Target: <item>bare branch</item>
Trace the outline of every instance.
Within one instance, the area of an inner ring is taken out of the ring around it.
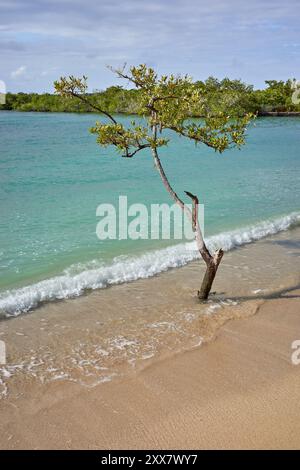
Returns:
[[[193,214],[192,227],[194,232],[196,231],[198,215],[198,208],[199,202],[198,197],[187,191],[184,192],[192,199],[193,205]]]
[[[77,98],[86,104],[87,104],[92,108],[97,111],[105,115],[115,124],[117,124],[117,122],[110,113],[109,113],[98,106],[92,103],[82,95],[78,94],[74,92],[70,92],[72,96]]]
[[[144,88],[144,84],[135,79],[131,76],[124,73],[125,65],[122,70],[113,68],[112,66],[108,66],[108,68],[120,78],[127,80],[131,82],[138,88]]]
[[[187,191],[184,192],[192,199],[193,207],[192,218],[192,222],[193,232],[194,230],[198,249],[202,257],[207,265],[209,265],[212,260],[212,257],[210,253],[205,244],[202,233],[198,218],[198,208],[199,202],[198,197]]]

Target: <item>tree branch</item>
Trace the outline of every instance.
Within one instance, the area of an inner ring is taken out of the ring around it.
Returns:
[[[109,113],[98,106],[92,103],[87,99],[83,96],[74,92],[70,92],[72,96],[77,98],[86,104],[87,104],[92,108],[101,113],[105,115],[115,124],[117,124],[117,122],[110,113]]]
[[[124,73],[120,70],[119,69],[115,69],[112,67],[107,67],[120,78],[126,79],[127,80],[131,82],[138,88],[145,88],[143,83],[138,81],[131,76],[128,75]]]
[[[150,148],[151,146],[151,144],[139,144],[138,148],[134,151],[133,152],[129,152],[127,148],[126,150],[126,154],[121,157],[125,158],[131,158],[137,153],[142,150],[146,148]]]
[[[211,144],[209,140],[202,138],[194,136],[192,136],[187,133],[182,129],[174,126],[166,126],[165,128],[172,130],[182,136],[190,139],[200,143],[203,143],[209,147],[215,149],[215,145]]]
[[[198,218],[198,206],[199,202],[198,197],[187,191],[184,192],[192,199],[193,207],[193,214],[192,227],[194,232],[196,231],[196,227],[197,223],[196,222]]]

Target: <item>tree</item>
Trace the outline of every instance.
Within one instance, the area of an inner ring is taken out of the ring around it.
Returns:
[[[138,91],[138,111],[145,119],[145,125],[137,125],[133,120],[130,127],[126,128],[107,110],[94,103],[90,104],[93,109],[103,114],[108,118],[108,122],[97,122],[90,132],[97,135],[97,143],[103,146],[113,145],[123,158],[132,158],[139,152],[145,149],[149,149],[163,184],[173,200],[186,214],[191,222],[199,252],[206,265],[206,271],[198,295],[199,300],[207,300],[217,271],[223,255],[223,251],[220,247],[215,253],[211,253],[205,243],[198,219],[198,197],[188,191],[184,192],[192,200],[192,210],[185,204],[183,198],[178,195],[168,179],[159,156],[159,148],[168,144],[168,139],[163,136],[162,131],[168,129],[199,144],[204,144],[221,153],[231,147],[241,147],[245,142],[245,136],[246,126],[253,115],[246,114],[242,117],[229,116],[223,112],[212,113],[209,108],[204,84],[200,87],[193,83],[189,76],[182,76],[166,75],[159,77],[153,69],[141,64],[137,67],[132,67],[127,71],[123,69],[113,70],[119,78],[129,81]],[[77,78],[71,76],[62,78],[54,83],[56,92],[63,96],[75,98],[86,104],[89,103],[87,91],[87,77]],[[195,110],[206,118],[202,123],[193,122],[190,117],[196,114]]]
[[[290,79],[285,82],[284,81],[270,80],[265,81],[267,88],[264,90],[258,90],[255,92],[257,99],[258,108],[262,112],[296,112],[300,109],[298,104],[294,102],[292,99],[296,81]]]

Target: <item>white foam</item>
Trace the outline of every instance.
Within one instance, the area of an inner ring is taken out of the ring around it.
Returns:
[[[0,294],[0,310],[7,316],[15,316],[33,309],[43,302],[60,299],[64,299],[81,295],[85,290],[104,288],[108,286],[132,281],[143,278],[148,278],[169,269],[182,266],[199,257],[194,242],[169,247],[147,253],[138,257],[128,257],[122,256],[115,259],[111,265],[100,265],[95,261],[92,265],[96,267],[87,269],[81,264],[81,272],[77,272],[79,268],[66,270],[63,274],[22,288],[6,291]],[[226,251],[287,229],[293,225],[300,223],[300,213],[294,213],[274,220],[265,221],[258,224],[241,229],[212,236],[207,239],[208,247],[212,250],[222,247]]]

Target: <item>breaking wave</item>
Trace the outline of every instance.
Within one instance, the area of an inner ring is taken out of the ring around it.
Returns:
[[[27,312],[41,304],[42,302],[79,296],[89,289],[93,290],[144,278],[148,278],[172,268],[180,267],[199,257],[194,242],[189,242],[154,251],[148,252],[138,257],[118,257],[109,265],[104,265],[94,260],[92,269],[90,264],[72,266],[59,275],[25,287],[6,291],[0,294],[0,311],[5,317],[14,316]],[[225,232],[207,238],[207,245],[212,250],[222,247],[225,251],[260,239],[288,229],[300,223],[300,213],[294,213],[273,220],[269,220],[237,230]]]

